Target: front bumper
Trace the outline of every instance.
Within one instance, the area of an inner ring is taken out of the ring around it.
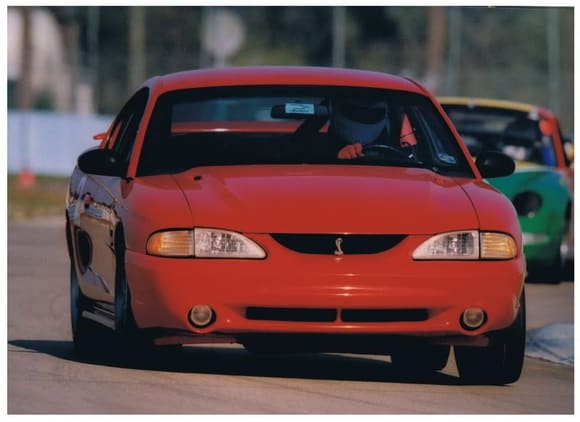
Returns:
[[[181,337],[178,342],[211,342],[222,337],[234,339],[253,334],[305,334],[451,337],[464,336],[474,337],[510,326],[517,312],[525,273],[524,256],[508,261],[412,261],[411,252],[429,236],[409,236],[393,249],[379,254],[341,256],[299,254],[283,248],[268,235],[252,235],[253,239],[268,251],[268,257],[263,260],[177,259],[154,257],[131,251],[126,254],[127,275],[131,293],[133,311],[138,326],[160,336],[172,333]],[[248,308],[334,310],[337,317],[322,321],[252,319],[247,316]],[[403,315],[414,310],[425,310],[427,318],[408,318],[371,321],[343,320],[344,309],[382,311],[403,310]],[[188,313],[197,304],[209,305],[216,313],[215,321],[207,328],[196,328],[189,322]],[[469,331],[460,326],[461,312],[470,307],[479,307],[486,311],[487,321],[480,329]]]

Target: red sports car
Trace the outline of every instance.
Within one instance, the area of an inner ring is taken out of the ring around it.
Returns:
[[[525,340],[524,258],[519,220],[509,200],[481,179],[511,174],[515,163],[501,153],[487,152],[474,161],[440,106],[430,93],[412,80],[374,72],[326,68],[288,67],[251,67],[189,71],[149,79],[126,104],[105,134],[97,136],[101,145],[82,154],[71,177],[66,214],[66,231],[71,262],[71,312],[73,339],[79,353],[110,347],[94,339],[98,324],[113,329],[112,342],[125,352],[134,344],[169,345],[236,342],[255,352],[359,352],[391,355],[392,366],[410,370],[434,371],[444,368],[453,345],[460,376],[468,382],[511,383],[520,378]]]

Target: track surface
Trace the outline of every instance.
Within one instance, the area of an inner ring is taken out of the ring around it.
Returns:
[[[106,359],[87,362],[80,361],[74,354],[69,325],[68,266],[62,221],[45,220],[26,224],[8,225],[8,290],[7,401],[9,414],[112,414],[378,414],[574,414],[574,369],[526,357],[521,381],[509,386],[464,386],[459,381],[452,356],[444,371],[419,378],[396,374],[390,366],[389,357],[333,354],[262,357],[249,354],[242,347],[186,347],[181,355],[147,364],[132,363],[123,365]],[[572,281],[557,285],[531,284],[527,285],[529,329],[556,322],[574,321]]]

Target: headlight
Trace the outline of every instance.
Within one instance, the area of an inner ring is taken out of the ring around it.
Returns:
[[[265,258],[266,255],[264,250],[254,242],[241,234],[224,230],[205,228],[196,228],[192,230],[177,230],[165,231],[152,234],[147,243],[147,253],[153,255],[175,257],[221,258],[241,258],[260,259]]]
[[[481,232],[474,230],[445,233],[434,236],[421,244],[412,254],[412,258],[416,260],[468,260],[491,259],[509,259],[514,258],[517,254],[516,244],[513,238],[507,234],[492,232]]]
[[[479,244],[477,231],[463,231],[461,232],[454,232],[437,235],[422,243],[412,254],[413,259],[422,260],[439,260],[456,259],[471,260],[479,258]]]
[[[251,258],[258,259],[265,258],[266,255],[263,249],[254,242],[246,237],[238,233],[215,229],[197,228],[194,230],[195,238],[195,256],[209,258]]]

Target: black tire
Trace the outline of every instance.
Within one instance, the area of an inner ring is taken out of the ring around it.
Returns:
[[[536,261],[528,262],[527,266],[528,274],[526,281],[532,283],[558,284],[563,280],[565,263],[561,253],[560,246],[554,253],[553,259],[549,262],[541,261]]]
[[[131,304],[131,297],[125,270],[125,248],[122,234],[119,230],[119,233],[115,248],[116,252],[115,294],[114,303],[114,336],[116,349],[121,355],[130,354],[143,350],[145,344],[144,339],[140,336],[138,328],[133,315]]]
[[[552,265],[550,270],[550,274],[547,275],[546,278],[551,284],[558,284],[564,279],[565,267],[565,261],[562,255],[561,246],[559,246],[557,252],[553,260]]]
[[[181,344],[156,346],[151,339],[143,335],[139,329],[135,320],[131,304],[131,295],[126,275],[125,264],[125,246],[122,233],[121,228],[117,228],[118,232],[118,236],[116,244],[116,265],[115,288],[114,315],[114,345],[119,359],[133,361],[134,359],[148,361],[153,358],[167,356],[167,357],[178,356],[183,350]]]
[[[394,368],[402,371],[416,373],[438,371],[444,368],[447,363],[451,347],[442,345],[422,345],[411,348],[405,348],[395,351],[391,355],[391,361]]]
[[[497,333],[490,339],[491,343],[488,347],[475,347],[459,346],[455,347],[455,356],[460,378],[468,384],[481,384],[500,385],[514,383],[520,378],[523,366],[525,350],[526,320],[525,292],[522,292],[519,310],[515,320],[511,326]]]
[[[99,352],[99,343],[97,339],[99,332],[99,327],[94,322],[83,317],[81,312],[86,308],[87,300],[85,296],[81,292],[76,271],[74,262],[71,262],[70,269],[70,306],[71,328],[74,347],[76,353],[84,357],[95,355]]]

